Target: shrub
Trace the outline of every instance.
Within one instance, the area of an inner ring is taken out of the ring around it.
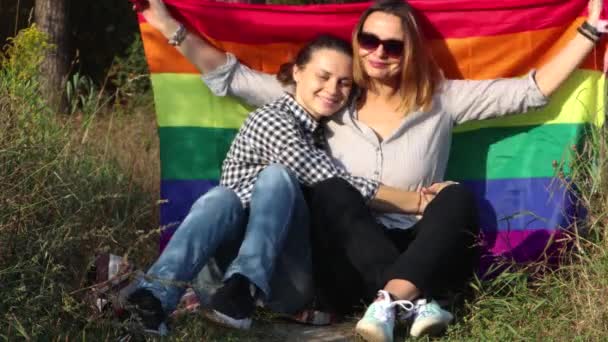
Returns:
[[[109,72],[109,76],[113,85],[116,89],[117,103],[127,103],[137,106],[148,104],[152,102],[150,76],[143,49],[143,45],[139,32],[134,37],[132,44],[128,47],[124,55],[116,57]]]
[[[36,340],[47,336],[76,335],[85,330],[96,329],[99,323],[88,321],[87,309],[81,300],[86,268],[96,251],[111,248],[114,253],[125,253],[131,248],[151,240],[142,238],[142,228],[150,225],[153,199],[135,186],[132,180],[113,164],[96,159],[85,147],[75,143],[69,126],[60,124],[46,108],[40,94],[38,85],[39,65],[46,50],[51,48],[43,34],[33,26],[22,31],[8,43],[0,72],[0,183],[2,187],[0,194],[0,339],[13,340],[17,337]],[[155,247],[137,249],[154,253]]]

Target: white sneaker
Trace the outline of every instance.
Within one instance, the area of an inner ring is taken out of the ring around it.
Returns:
[[[410,335],[414,337],[418,337],[426,335],[431,336],[436,336],[441,334],[447,329],[448,325],[453,319],[453,315],[449,312],[441,308],[435,300],[428,301],[425,299],[420,299],[416,301],[415,308],[415,312],[413,316],[413,321],[410,330]]]
[[[358,322],[355,330],[357,335],[364,340],[370,342],[393,342],[393,333],[395,321],[395,307],[399,306],[407,311],[413,310],[415,305],[411,302],[406,300],[391,301],[389,293],[383,290],[378,292],[378,299],[371,304],[367,309],[363,317]]]

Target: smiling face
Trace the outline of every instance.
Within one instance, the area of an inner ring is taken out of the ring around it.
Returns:
[[[312,116],[317,120],[323,117],[331,116],[343,107],[346,103],[349,97],[352,87],[353,82],[352,77],[352,57],[342,52],[326,48],[313,51],[309,62],[302,66],[294,66],[293,75],[296,84],[295,95],[296,101]]]
[[[401,74],[403,63],[403,55],[397,56],[390,51],[386,51],[385,44],[378,45],[375,49],[371,49],[363,44],[358,44],[357,54],[360,59],[364,72],[371,80],[375,80],[383,82],[398,80]],[[403,42],[406,38],[402,25],[401,19],[395,15],[379,11],[370,14],[366,19],[362,26],[361,33],[375,36],[383,41],[399,41]]]
[[[384,0],[376,0],[361,16],[353,32],[354,66],[353,77],[357,85],[364,91],[374,89],[376,85],[387,85],[400,93],[402,99],[399,109],[406,113],[416,110],[429,110],[432,106],[434,95],[443,79],[439,68],[435,62],[417,22],[415,13],[406,1]],[[401,46],[395,43],[401,41]]]

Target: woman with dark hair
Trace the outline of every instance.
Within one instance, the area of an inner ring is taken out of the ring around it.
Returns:
[[[352,85],[352,49],[346,41],[330,36],[321,36],[302,48],[293,63],[284,67],[279,79],[295,88],[293,94],[287,94],[251,113],[242,126],[234,140],[222,167],[220,185],[199,198],[172,237],[166,247],[128,299],[134,312],[149,331],[165,333],[165,316],[173,311],[185,289],[183,283],[191,282],[212,257],[224,264],[224,284],[211,297],[205,311],[205,317],[221,324],[240,329],[249,329],[256,299],[269,303],[270,308],[285,313],[292,313],[310,303],[313,294],[308,229],[308,212],[299,185],[312,186],[319,182],[336,177],[343,179],[353,186],[367,202],[390,202],[397,199],[393,204],[411,212],[415,193],[399,191],[380,185],[378,181],[351,176],[341,168],[334,165],[328,155],[318,147],[319,122],[342,108],[349,98]]]
[[[185,289],[182,283],[192,281],[212,257],[224,266],[224,284],[208,300],[207,317],[222,324],[241,329],[249,328],[256,298],[275,303],[274,309],[287,312],[299,309],[310,301],[312,294],[311,284],[310,253],[308,245],[308,211],[300,190],[300,182],[309,185],[334,176],[343,177],[361,191],[362,196],[372,198],[378,188],[377,182],[351,176],[333,165],[325,153],[314,146],[314,133],[319,120],[336,112],[345,104],[350,94],[352,82],[352,50],[348,43],[330,36],[321,36],[301,49],[294,63],[284,68],[281,79],[296,86],[294,95],[285,95],[251,113],[235,138],[223,164],[219,186],[209,191],[195,202],[190,212],[180,225],[159,257],[147,272],[146,277],[138,282],[136,291],[129,296],[133,312],[139,316],[147,330],[165,334],[165,319],[175,308]],[[323,72],[326,77],[321,80],[309,75]],[[271,292],[274,287],[280,296]]]
[[[394,204],[398,200],[378,203],[370,208],[363,197],[349,184],[336,177],[314,185],[310,203],[315,267],[319,273],[318,280],[328,299],[340,311],[349,311],[362,300],[373,301],[356,327],[357,334],[369,341],[392,341],[396,308],[404,308],[411,320],[410,333],[414,336],[433,334],[445,329],[453,316],[441,307],[432,298],[447,290],[460,288],[472,273],[476,262],[476,236],[478,231],[474,202],[471,194],[461,185],[443,181],[449,154],[452,129],[457,124],[523,112],[546,105],[550,95],[567,79],[593,48],[601,34],[598,24],[603,0],[589,0],[589,16],[576,35],[558,54],[537,70],[531,71],[526,77],[476,81],[444,79],[427,49],[413,10],[405,1],[384,0],[375,3],[363,13],[353,33],[354,61],[354,80],[361,90],[346,108],[325,122],[326,148],[336,163],[350,172],[411,193],[409,212]],[[178,48],[203,74],[203,80],[217,96],[232,95],[258,106],[277,98],[285,90],[272,76],[252,70],[241,64],[231,55],[218,50],[196,35],[188,34]],[[166,10],[160,0],[153,0],[143,14],[149,23],[169,37],[183,28]],[[386,197],[394,199],[398,192],[392,192]]]

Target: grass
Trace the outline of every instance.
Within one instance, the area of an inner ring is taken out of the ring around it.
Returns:
[[[608,187],[607,179],[608,163],[606,156],[608,140],[608,130],[604,127],[591,129],[573,165],[572,183],[577,184],[579,199],[588,211],[588,220],[585,227],[572,227],[574,232],[566,242],[574,248],[561,254],[561,266],[555,269],[541,262],[531,265],[525,269],[504,273],[494,280],[473,283],[474,296],[464,305],[459,322],[451,328],[445,340],[500,340],[598,341],[605,340],[608,335],[608,244],[606,239]]]
[[[116,323],[109,319],[95,319],[84,302],[87,268],[97,252],[108,251],[125,256],[141,265],[147,265],[155,255],[158,235],[157,211],[159,168],[156,129],[149,102],[125,114],[120,106],[92,106],[90,111],[75,112],[70,116],[60,116],[47,112],[38,92],[36,57],[45,47],[45,37],[33,29],[21,33],[12,46],[0,69],[0,238],[0,340],[115,340],[118,334]],[[605,128],[596,128],[589,132],[589,137],[573,167],[573,175],[581,200],[590,212],[585,234],[572,234],[569,242],[574,251],[561,255],[562,267],[554,269],[541,262],[505,272],[493,280],[472,282],[470,289],[471,295],[454,308],[458,320],[439,341],[502,341],[506,340],[601,341],[608,337],[608,242],[606,238],[608,190],[608,160],[607,156],[608,132]],[[234,332],[208,325],[196,315],[177,319],[173,333],[167,340],[242,341],[262,341],[281,340],[285,335],[271,315],[260,315],[252,332]],[[347,323],[339,328],[350,330],[352,324]]]
[[[154,213],[157,195],[145,190],[135,177],[135,173],[126,173],[119,163],[107,153],[81,142],[82,131],[49,113],[41,99],[38,83],[38,67],[41,60],[31,56],[42,56],[44,50],[51,47],[46,44],[46,38],[34,27],[20,33],[11,44],[0,70],[0,182],[2,189],[0,197],[0,339],[9,340],[20,338],[35,340],[45,337],[76,336],[90,329],[99,329],[105,325],[89,321],[90,315],[82,300],[84,293],[81,289],[86,280],[86,270],[95,253],[108,249],[123,254],[132,254],[134,258],[145,260],[145,253],[153,254],[156,242],[154,231],[158,229]],[[109,128],[105,133],[108,140],[117,138]]]

